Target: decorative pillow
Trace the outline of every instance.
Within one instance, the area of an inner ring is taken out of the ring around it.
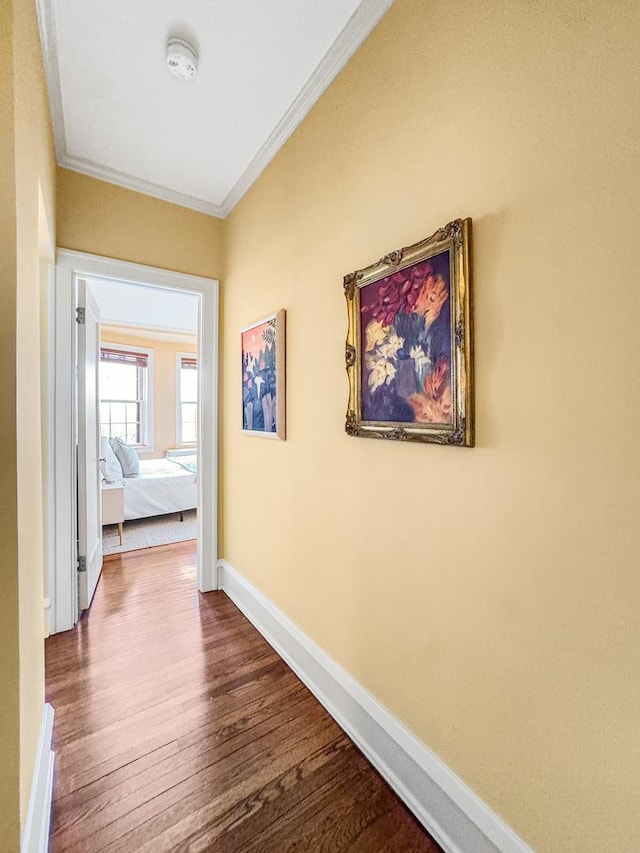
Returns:
[[[138,476],[140,471],[140,463],[138,455],[134,448],[126,444],[119,438],[112,438],[110,443],[121,465],[124,478],[129,477]]]
[[[123,474],[122,467],[116,455],[107,438],[101,438],[101,456],[104,461],[101,461],[101,468],[104,480],[107,482],[113,482],[123,479]]]

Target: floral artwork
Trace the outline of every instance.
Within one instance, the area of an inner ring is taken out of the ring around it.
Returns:
[[[244,431],[275,437],[284,438],[284,337],[284,310],[242,330],[242,427]]]
[[[450,288],[449,256],[447,252],[385,277],[361,291],[360,309],[361,339],[364,343],[362,366],[362,416],[363,420],[434,424],[452,424]]]
[[[471,309],[470,304],[470,220],[456,220],[423,241],[391,253],[368,267],[345,276],[344,286],[349,316],[349,328],[345,352],[350,391],[346,430],[349,435],[472,446],[473,442]]]

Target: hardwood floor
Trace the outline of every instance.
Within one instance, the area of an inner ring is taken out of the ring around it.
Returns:
[[[56,771],[51,851],[163,853],[167,851],[220,851],[224,853],[284,853],[288,851],[382,853],[435,853],[438,848],[316,700],[222,592],[199,595],[195,588],[195,542],[188,542],[107,557],[92,607],[76,630],[47,639],[47,699],[55,708]]]

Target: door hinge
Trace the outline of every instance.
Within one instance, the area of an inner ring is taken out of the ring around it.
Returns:
[[[86,562],[86,557],[84,556],[78,556],[78,572],[85,572],[87,571]]]
[[[79,324],[85,324],[85,307],[76,307],[76,322]]]

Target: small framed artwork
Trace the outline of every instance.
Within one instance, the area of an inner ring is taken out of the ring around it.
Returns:
[[[344,276],[344,287],[348,312],[348,330],[345,353],[349,385],[349,397],[345,431],[353,436],[465,446],[474,445],[473,394],[473,347],[471,303],[471,219],[457,219],[422,241],[390,253],[369,266]]]
[[[242,360],[242,431],[248,434],[276,438],[284,440],[286,436],[285,427],[285,310],[281,309],[274,314],[246,327],[241,330]]]

